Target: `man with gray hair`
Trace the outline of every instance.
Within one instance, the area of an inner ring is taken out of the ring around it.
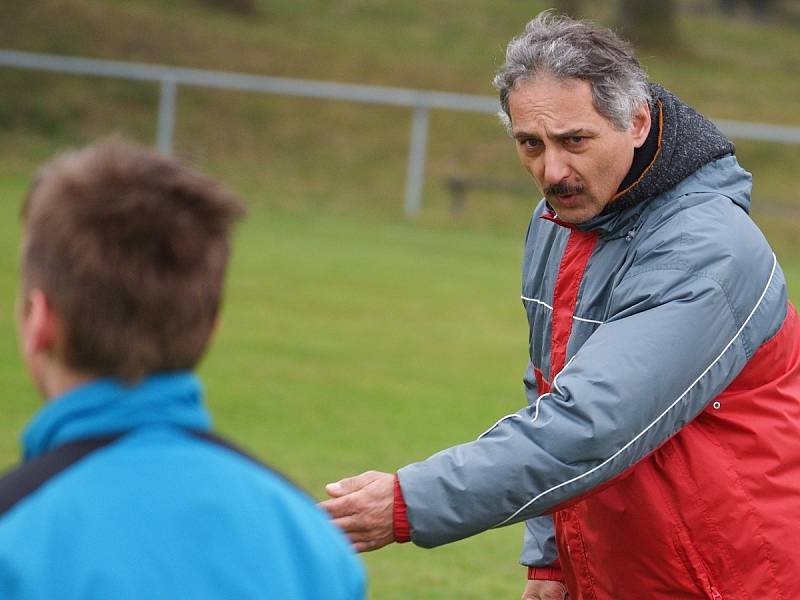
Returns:
[[[622,600],[800,598],[800,361],[800,320],[787,298],[784,276],[766,240],[749,216],[751,177],[737,164],[733,146],[712,124],[665,89],[648,81],[630,46],[607,29],[544,12],[508,45],[506,60],[495,78],[504,117],[519,158],[543,194],[527,230],[521,297],[528,316],[530,361],[524,377],[529,406],[499,420],[475,441],[450,448],[392,474],[370,472],[329,485],[330,500],[323,503],[360,552],[407,540],[426,548],[447,543],[496,527],[526,522],[522,563],[530,568],[523,599]]]

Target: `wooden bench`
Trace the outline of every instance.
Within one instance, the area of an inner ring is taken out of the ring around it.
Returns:
[[[538,195],[533,182],[527,183],[514,182],[492,178],[451,176],[445,179],[445,185],[450,195],[450,212],[455,216],[462,214],[465,208],[468,192],[472,190],[483,190],[495,192],[500,192],[530,197]]]

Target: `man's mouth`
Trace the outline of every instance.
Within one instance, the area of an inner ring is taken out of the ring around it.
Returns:
[[[578,205],[580,201],[579,196],[585,189],[583,185],[572,185],[564,183],[560,183],[548,187],[545,191],[546,198],[547,197],[561,208],[572,208]]]
[[[556,196],[557,200],[557,204],[561,209],[572,208],[578,206],[580,202],[578,194],[570,194],[568,195],[560,195]]]

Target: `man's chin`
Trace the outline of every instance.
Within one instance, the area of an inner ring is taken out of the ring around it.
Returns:
[[[589,210],[585,207],[575,208],[552,206],[555,210],[557,218],[561,221],[571,224],[580,224],[589,220],[594,216],[593,211]]]
[[[580,224],[589,221],[600,212],[594,204],[587,203],[585,198],[577,195],[563,198],[548,199],[550,205],[555,212],[559,220],[571,224]]]

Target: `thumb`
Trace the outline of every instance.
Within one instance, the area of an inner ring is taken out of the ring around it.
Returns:
[[[369,471],[359,475],[342,479],[336,482],[330,483],[325,486],[326,493],[330,496],[336,498],[355,492],[365,487],[380,476],[381,474],[374,471]]]

